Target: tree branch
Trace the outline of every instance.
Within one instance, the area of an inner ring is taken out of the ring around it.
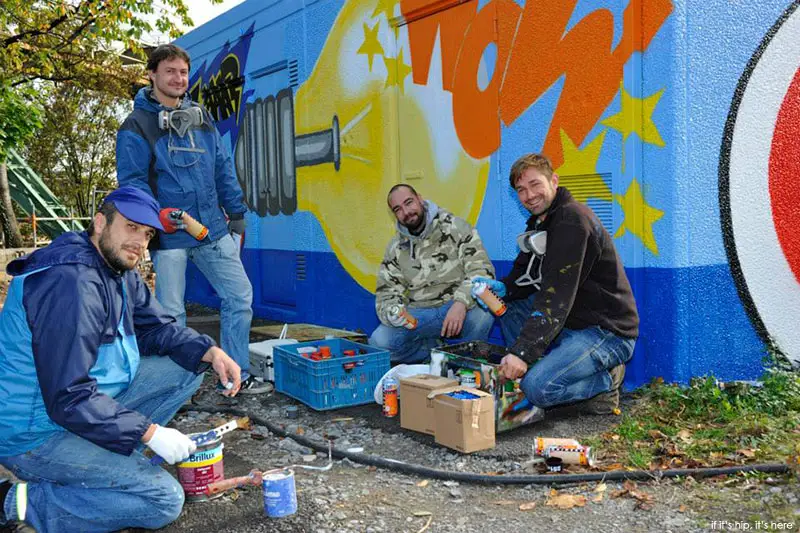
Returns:
[[[46,30],[31,30],[25,31],[7,38],[3,41],[6,48],[7,47],[26,38],[28,38],[47,34],[57,27],[65,22],[76,12],[81,8],[81,3],[77,6],[68,7],[65,14],[55,19],[51,20]]]

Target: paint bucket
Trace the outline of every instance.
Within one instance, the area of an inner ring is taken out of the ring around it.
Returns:
[[[268,517],[275,518],[289,516],[293,514],[297,511],[297,503],[294,473],[290,468],[279,472],[264,474],[262,483],[263,487],[264,507],[265,513]]]
[[[223,447],[222,435],[214,440],[198,446],[196,451],[185,461],[177,465],[178,479],[184,490],[187,502],[196,502],[207,501],[221,496],[223,491],[210,497],[205,494],[207,485],[224,479]]]

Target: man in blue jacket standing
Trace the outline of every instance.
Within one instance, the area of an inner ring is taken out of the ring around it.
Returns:
[[[245,227],[243,193],[234,173],[230,153],[221,138],[208,111],[190,99],[187,93],[190,59],[186,51],[172,44],[160,46],[153,51],[147,65],[151,85],[140,90],[135,98],[134,109],[121,126],[117,138],[117,177],[120,184],[136,186],[154,196],[163,208],[175,208],[186,212],[208,228],[208,235],[199,240],[183,230],[171,233],[160,232],[153,258],[156,277],[156,298],[181,326],[186,324],[186,316],[184,303],[187,261],[191,260],[205,276],[221,299],[220,320],[220,345],[242,368],[243,393],[266,393],[270,386],[249,376],[249,334],[252,317],[252,287],[241,262],[238,243]]]
[[[159,529],[179,517],[185,499],[180,485],[166,470],[151,464],[141,451],[146,446],[172,464],[185,460],[197,447],[189,437],[165,425],[198,388],[205,370],[212,367],[232,397],[241,386],[239,366],[207,336],[176,324],[155,300],[135,269],[159,223],[159,206],[151,196],[134,187],[123,187],[109,194],[86,233],[64,233],[45,248],[10,263],[7,270],[13,277],[0,321],[0,462],[24,482],[0,481],[0,526],[28,524],[40,532],[109,531],[130,527]]]

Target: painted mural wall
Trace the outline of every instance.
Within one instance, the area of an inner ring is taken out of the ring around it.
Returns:
[[[373,305],[377,269],[394,227],[385,199],[389,188],[400,181],[410,183],[422,194],[476,225],[501,276],[517,255],[516,235],[524,230],[527,215],[508,184],[509,167],[522,153],[542,151],[550,156],[565,188],[593,208],[614,238],[633,285],[642,320],[641,334],[626,384],[639,385],[658,375],[671,382],[711,373],[723,379],[752,379],[761,373],[765,341],[771,339],[795,361],[800,361],[800,328],[794,327],[800,308],[800,207],[800,142],[800,2],[705,0],[364,0],[274,1],[250,0],[176,41],[192,54],[191,95],[209,108],[234,155],[236,171],[250,209],[243,258],[255,289],[255,314],[272,319],[372,330],[377,324]],[[213,305],[213,291],[196,271],[190,271],[190,298]]]

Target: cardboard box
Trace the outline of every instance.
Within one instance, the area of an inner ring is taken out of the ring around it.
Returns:
[[[423,374],[400,379],[400,424],[403,428],[431,435],[435,435],[435,420],[433,404],[433,398],[428,398],[429,394],[439,389],[450,389],[458,385],[458,381],[454,379],[426,374]]]
[[[544,418],[544,411],[528,402],[524,395],[515,382],[502,383],[499,374],[499,363],[508,352],[507,348],[480,341],[470,342],[436,348],[431,351],[431,373],[461,380],[467,377],[470,385],[490,394],[494,397],[495,411],[495,432],[500,433],[524,425],[535,423]]]
[[[469,453],[480,450],[493,448],[495,444],[495,412],[494,399],[492,395],[474,388],[456,387],[452,391],[442,390],[430,392],[428,398],[434,398],[434,409],[436,425],[435,442],[463,453]],[[453,396],[467,396],[470,398],[463,399]]]

